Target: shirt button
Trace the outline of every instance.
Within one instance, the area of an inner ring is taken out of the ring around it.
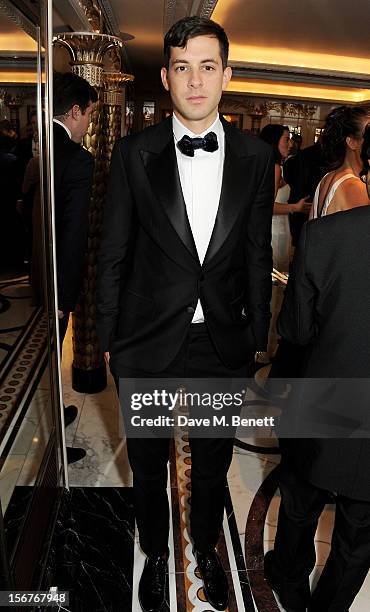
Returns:
[[[195,310],[193,307],[189,306],[186,308],[186,312],[190,314],[192,314],[196,311]]]

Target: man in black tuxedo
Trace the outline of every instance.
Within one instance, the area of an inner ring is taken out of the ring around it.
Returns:
[[[94,103],[97,99],[97,93],[86,80],[72,73],[55,73],[53,82],[54,124],[53,136],[54,140],[54,172],[56,247],[59,329],[61,346],[68,326],[69,315],[75,308],[81,288],[87,240],[88,214],[93,174],[93,156],[81,146],[81,140],[88,130]],[[84,457],[87,453],[81,448],[67,448],[68,463],[72,463]],[[76,418],[78,409],[74,406],[68,406],[65,410],[64,417],[66,426]]]
[[[326,437],[305,438],[297,440],[281,439],[282,459],[280,480],[281,502],[274,550],[267,553],[265,560],[266,579],[278,594],[285,609],[294,612],[337,612],[348,612],[367,575],[370,565],[370,454],[368,390],[370,355],[370,251],[369,247],[370,207],[366,205],[309,222],[303,228],[278,323],[279,333],[291,343],[307,346],[305,364],[301,373],[304,380],[290,411],[281,417],[291,426],[296,422],[301,435],[311,431],[323,432]],[[330,554],[314,592],[310,598],[309,576],[315,565],[314,538],[319,518],[329,498],[329,492],[336,492],[336,514]],[[366,180],[370,205],[370,127],[365,134],[362,157],[365,168],[362,177]]]
[[[97,311],[100,342],[116,378],[170,377],[217,378],[247,377],[249,361],[256,350],[265,350],[270,316],[269,307],[271,291],[271,220],[274,195],[274,166],[272,152],[266,144],[234,128],[218,114],[219,100],[231,77],[231,69],[227,67],[228,41],[225,32],[218,24],[204,18],[190,17],[177,22],[166,35],[164,46],[167,63],[161,74],[164,87],[171,95],[174,112],[166,121],[119,141],[113,152],[100,257]],[[135,507],[141,547],[147,557],[139,588],[139,598],[143,610],[159,610],[164,599],[168,550],[169,512],[166,490],[169,439],[127,439],[127,447],[134,478]],[[215,550],[223,519],[226,476],[232,457],[233,439],[189,439],[192,455],[192,488],[190,525],[195,553],[208,600],[217,610],[224,610],[228,600],[227,579]]]

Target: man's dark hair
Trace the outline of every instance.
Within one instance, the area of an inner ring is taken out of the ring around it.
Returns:
[[[164,52],[166,59],[166,66],[169,66],[171,47],[176,47],[185,48],[190,39],[200,36],[211,36],[217,38],[219,42],[223,68],[226,69],[228,58],[229,44],[227,36],[224,30],[220,25],[213,21],[208,19],[196,16],[186,17],[176,22],[167,32],[164,39]]]
[[[95,102],[98,98],[96,90],[83,78],[71,72],[65,73],[59,73],[55,72],[53,78],[53,101],[54,117],[62,116],[68,112],[74,105],[78,105],[83,114],[91,102]]]

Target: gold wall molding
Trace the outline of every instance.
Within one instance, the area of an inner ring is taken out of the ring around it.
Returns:
[[[32,38],[37,41],[37,28],[14,4],[14,3],[7,0],[0,0],[0,11],[6,15],[18,26],[23,30]]]
[[[318,108],[317,105],[308,105],[297,103],[288,103],[282,102],[280,103],[276,102],[271,110],[278,110],[282,115],[286,115],[294,117],[299,117],[303,119],[311,119],[316,113]]]
[[[216,6],[218,0],[165,0],[163,16],[163,32],[166,33],[171,26],[178,20],[184,17],[197,15],[206,18],[210,18]]]
[[[247,97],[233,98],[230,96],[224,96],[221,105],[221,111],[233,112],[246,114],[255,117],[265,117],[273,111],[282,116],[298,117],[304,119],[312,119],[317,112],[319,106],[315,105],[278,101],[273,100],[257,101]]]
[[[111,4],[110,0],[99,0],[99,4],[102,10],[103,17],[105,26],[105,31],[112,34],[116,36],[120,36],[120,32],[119,23],[116,16]]]

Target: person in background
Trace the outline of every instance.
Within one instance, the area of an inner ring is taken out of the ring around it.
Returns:
[[[16,152],[24,172],[29,161],[33,157],[39,157],[39,149],[38,126],[37,113],[36,111],[32,111],[29,117],[30,134],[28,134],[25,138],[21,138],[17,143]]]
[[[293,133],[290,139],[290,143],[289,152],[287,159],[286,158],[285,163],[289,160],[294,158],[300,153],[302,145],[302,137],[301,135],[297,133]]]
[[[28,174],[27,180],[25,181],[26,189],[22,189],[20,195],[20,199],[17,207],[23,221],[25,238],[23,248],[23,260],[25,265],[29,266],[30,261],[33,248],[33,206],[37,196],[37,182],[28,180],[34,173],[32,169]],[[22,182],[26,175],[26,171],[29,161],[39,156],[39,142],[38,129],[37,112],[33,111],[30,115],[29,122],[32,130],[31,134],[17,141],[15,152],[17,156],[21,171]],[[31,168],[35,168],[38,162],[31,164]]]
[[[23,240],[23,232],[21,219],[16,209],[16,204],[19,194],[19,190],[21,179],[21,170],[16,156],[14,153],[14,140],[5,129],[0,135],[0,187],[1,191],[0,206],[0,270],[3,271],[15,266],[17,268],[21,265],[23,250],[22,246]]]
[[[298,201],[294,203],[288,203],[290,195],[290,187],[284,179],[283,172],[283,161],[289,156],[290,140],[289,127],[279,124],[268,124],[260,132],[260,138],[272,146],[274,154],[275,164],[275,193],[274,214],[272,222],[272,243],[274,267],[280,271],[287,272],[289,268],[291,253],[290,231],[289,227],[288,214],[295,212],[309,212],[310,206],[303,197]]]
[[[289,202],[293,202],[307,195],[306,201],[312,203],[317,185],[326,172],[320,137],[316,143],[299,151],[295,157],[288,159],[284,166],[284,175],[291,188]],[[294,212],[289,215],[289,223],[293,248],[297,245],[302,227],[308,219],[309,214],[301,212]]]
[[[299,134],[293,134],[290,140],[290,147],[289,154],[283,164],[283,172],[285,181],[289,184],[290,192],[288,198],[288,204],[296,202],[304,197],[308,203],[310,200],[309,195],[309,191],[305,182],[305,173],[303,157],[301,148],[302,142],[302,136]],[[289,225],[293,247],[296,246],[300,230],[304,222],[308,220],[308,213],[297,211],[289,213]]]
[[[33,127],[30,121],[28,121],[25,127],[25,138],[32,138],[33,134]]]
[[[317,172],[322,171],[322,164],[334,168],[318,183],[315,193],[312,209],[312,217],[325,216],[338,211],[368,204],[368,198],[365,185],[361,181],[359,175],[362,164],[360,154],[363,141],[363,133],[370,119],[370,105],[356,107],[342,106],[335,109],[328,115],[320,141],[310,148],[311,168]],[[269,378],[295,377],[299,375],[306,352],[299,346],[291,344],[284,337],[279,340],[278,348],[274,356]],[[317,164],[321,158],[321,167]],[[308,155],[305,160],[309,159]]]
[[[369,203],[366,190],[358,175],[362,167],[360,156],[364,131],[370,120],[370,104],[361,106],[340,106],[331,111],[327,117],[321,139],[321,143],[326,166],[330,171],[325,175],[317,186],[312,207],[311,217],[316,218]]]
[[[10,138],[11,150],[12,153],[15,153],[15,149],[17,141],[18,136],[16,131],[13,127],[11,123],[8,119],[4,119],[0,121],[0,136],[6,136]]]
[[[56,256],[59,329],[61,347],[67,330],[70,312],[75,309],[81,290],[87,242],[88,220],[88,213],[93,176],[93,156],[81,146],[81,142],[88,129],[97,95],[96,90],[84,79],[72,73],[54,73],[53,85],[54,125],[54,180],[55,202]],[[70,464],[86,456],[85,449],[67,447],[67,458]],[[71,424],[77,415],[77,408],[69,405],[65,410],[65,425]]]
[[[259,136],[272,147],[274,156],[275,182],[275,199],[272,222],[272,240],[273,262],[274,268],[281,272],[288,272],[292,255],[291,238],[289,226],[288,213],[308,210],[309,206],[303,197],[295,203],[288,203],[290,195],[290,188],[283,177],[283,162],[288,157],[290,149],[290,135],[289,128],[281,124],[268,124],[261,131]],[[255,357],[258,364],[270,362],[276,352],[277,348],[276,320],[281,300],[281,291],[277,288],[273,287],[271,308],[272,314],[270,325],[268,348],[266,352],[259,351]]]
[[[275,198],[280,188],[286,187],[286,182],[284,179],[282,167],[284,160],[288,157],[290,148],[290,135],[288,127],[280,124],[268,124],[260,132],[259,137],[272,146],[274,154],[275,164]],[[275,201],[274,208],[274,215],[287,214],[293,212],[308,211],[310,207],[305,200],[305,198],[301,198],[297,203],[288,204],[287,199],[283,201],[282,197]],[[288,195],[288,190],[285,190],[285,195]]]
[[[281,502],[274,549],[265,555],[265,577],[278,596],[283,607],[291,612],[330,612],[348,612],[367,575],[370,565],[370,438],[361,437],[361,427],[356,439],[351,426],[350,435],[280,440],[282,455],[280,478]],[[364,140],[360,137],[365,115],[359,112],[357,128],[348,138],[352,162],[362,159],[361,184],[366,190],[366,201],[359,184],[353,182],[360,204],[345,205],[342,195],[338,201],[345,210],[305,224],[295,255],[278,325],[279,332],[288,342],[307,348],[300,375],[305,379],[296,403],[285,417],[290,424],[294,418],[303,434],[306,426],[312,422],[312,409],[318,396],[311,396],[315,379],[353,379],[351,396],[344,405],[346,419],[342,421],[358,428],[364,415],[368,425],[368,404],[359,409],[361,398],[355,396],[358,377],[368,379],[370,358],[370,244],[370,127],[366,130]],[[327,501],[329,492],[336,494],[336,513],[330,553],[317,585],[310,597],[309,575],[316,564],[314,538],[319,518]],[[327,410],[328,393],[323,393],[320,385],[320,418],[332,419],[333,405]],[[354,190],[345,191],[350,198],[354,198]],[[340,117],[349,114],[341,108]],[[362,145],[361,159],[358,145],[359,141]]]
[[[32,241],[30,277],[30,281],[33,299],[33,305],[38,306],[42,306],[45,304],[43,275],[43,261],[42,216],[40,185],[40,158],[38,156],[30,158],[25,171],[22,186],[22,190],[23,198],[27,197],[30,192],[32,195]]]

